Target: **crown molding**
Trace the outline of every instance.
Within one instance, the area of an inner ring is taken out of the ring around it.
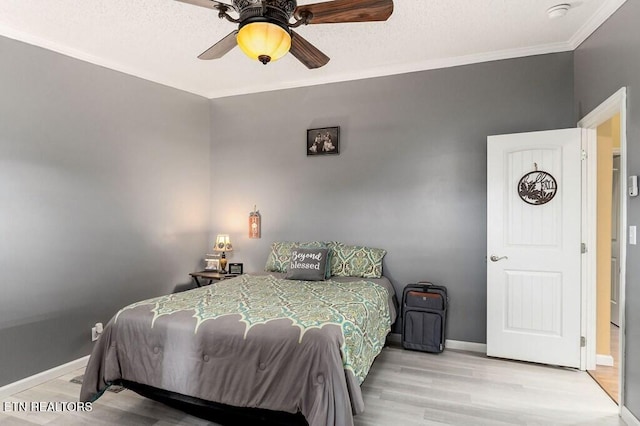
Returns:
[[[5,25],[0,25],[0,35],[8,38],[48,50],[76,59],[146,80],[176,89],[197,95],[204,96],[203,94],[193,88],[176,81],[171,81],[143,70],[87,53],[70,47],[19,31]]]
[[[288,81],[265,85],[246,86],[240,89],[235,89],[209,92],[204,96],[213,99],[264,92],[312,86],[395,75],[460,66],[502,60],[569,51],[573,50],[569,44],[563,42],[515,49],[511,49],[433,60],[422,61],[376,68],[368,70],[334,75],[328,77]]]
[[[580,27],[576,33],[571,37],[568,43],[574,51],[578,47],[588,38],[608,19],[628,0],[610,0],[603,3],[602,5],[592,17]]]

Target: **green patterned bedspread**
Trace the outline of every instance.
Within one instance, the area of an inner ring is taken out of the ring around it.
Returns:
[[[374,359],[382,349],[391,324],[388,302],[388,290],[375,283],[366,281],[344,282],[329,281],[311,282],[280,279],[269,275],[265,276],[242,275],[236,278],[219,282],[209,286],[182,293],[168,295],[136,303],[123,308],[116,316],[116,321],[122,312],[144,305],[151,305],[153,314],[152,327],[158,318],[183,311],[192,311],[196,322],[194,329],[195,334],[203,322],[229,315],[240,315],[239,321],[246,325],[244,336],[246,338],[253,326],[280,319],[290,319],[293,327],[300,328],[299,343],[303,340],[306,332],[311,329],[318,329],[331,324],[340,327],[344,341],[340,349],[344,368],[351,371],[361,384],[365,378]]]

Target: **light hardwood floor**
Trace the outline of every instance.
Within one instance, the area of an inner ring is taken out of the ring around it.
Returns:
[[[600,385],[611,398],[617,403],[619,402],[619,376],[620,372],[619,367],[620,363],[619,346],[620,341],[619,338],[620,332],[619,328],[613,324],[611,324],[610,353],[614,360],[614,366],[606,366],[598,365],[595,370],[590,370],[589,373]]]
[[[396,426],[429,425],[589,425],[597,426],[624,425],[617,413],[618,407],[585,372],[518,362],[491,359],[479,354],[448,350],[438,355],[407,351],[394,347],[386,347],[376,361],[362,387],[366,407],[365,412],[354,419],[357,426],[391,425]],[[91,413],[43,413],[3,412],[0,402],[0,425],[152,425],[157,426],[180,425],[215,425],[208,422],[141,397],[130,391],[126,390],[120,393],[106,392],[95,404]],[[6,401],[77,401],[80,386],[68,381],[83,372],[79,370],[13,396]]]

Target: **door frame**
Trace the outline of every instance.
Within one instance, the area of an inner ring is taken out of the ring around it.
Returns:
[[[582,222],[582,233],[583,241],[587,247],[587,252],[583,258],[582,273],[582,304],[583,308],[582,323],[582,336],[586,337],[586,345],[582,348],[581,369],[594,369],[596,365],[596,233],[597,219],[596,215],[597,179],[597,138],[589,137],[583,143],[583,157],[587,159],[583,163],[582,186],[583,203]],[[594,129],[620,112],[620,149],[621,161],[620,174],[621,178],[620,187],[621,194],[620,213],[620,289],[620,338],[619,349],[620,363],[618,384],[619,390],[619,406],[621,411],[624,405],[624,386],[623,382],[625,365],[624,349],[625,345],[625,306],[627,234],[627,97],[627,88],[623,87],[578,122],[578,127],[588,129]]]

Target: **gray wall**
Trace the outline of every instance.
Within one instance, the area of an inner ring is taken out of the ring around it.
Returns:
[[[208,244],[210,218],[209,105],[206,99],[82,62],[55,53],[0,37],[0,85],[2,92],[0,99],[0,386],[86,355],[91,351],[90,328],[96,321],[106,322],[121,306],[137,300],[173,291],[177,285],[189,282],[187,273],[197,268]]]
[[[640,174],[640,86],[640,10],[640,1],[628,1],[586,41],[575,51],[575,93],[577,116],[582,117],[591,111],[611,95],[625,85],[628,89],[628,113],[627,122],[628,172],[630,176]],[[627,245],[626,306],[626,341],[625,404],[636,417],[640,419],[640,250],[637,245]],[[628,225],[640,225],[640,198],[628,198]]]
[[[358,81],[211,100],[213,201],[212,231],[230,233],[237,247],[229,260],[244,262],[246,271],[262,270],[271,242],[281,240],[335,240],[384,248],[388,251],[383,267],[399,293],[405,284],[426,279],[449,286],[451,303],[448,339],[478,342],[486,342],[486,136],[576,126],[573,114],[573,53],[563,53]],[[305,129],[341,125],[340,156],[306,157]],[[248,213],[256,203],[263,216],[262,240],[247,239]]]

